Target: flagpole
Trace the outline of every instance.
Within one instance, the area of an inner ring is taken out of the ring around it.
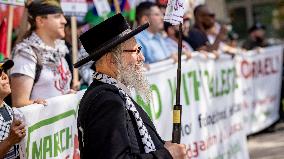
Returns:
[[[180,95],[181,75],[181,64],[182,44],[182,27],[184,12],[184,0],[168,0],[168,2],[165,15],[164,17],[164,21],[171,23],[173,25],[178,25],[179,23],[179,28],[178,47],[178,59],[177,78],[176,97],[176,103],[173,108],[173,120],[172,139],[172,143],[178,143],[179,145],[181,138],[181,124],[182,110],[182,106],[180,102]]]
[[[118,0],[113,0],[116,14],[121,12],[121,10]]]
[[[77,17],[73,15],[72,17],[71,15],[71,29],[72,45],[72,63],[76,63],[77,61],[78,50],[77,33]],[[78,82],[79,84],[79,77],[78,68],[73,68],[73,72],[72,87],[77,85]]]
[[[9,11],[8,24],[8,28],[7,32],[8,30],[7,37],[7,47],[6,45],[7,52],[6,50],[7,57],[10,57],[11,47],[12,41],[12,37],[13,21],[14,11],[14,7],[13,5],[9,5]]]
[[[181,76],[181,62],[182,44],[182,23],[180,23],[179,26],[179,31],[178,48],[178,60],[177,77],[177,81],[176,98],[176,104],[174,105],[173,112],[173,126],[172,139],[172,143],[180,143],[181,135],[181,122],[182,110],[182,106],[180,103],[180,94]]]

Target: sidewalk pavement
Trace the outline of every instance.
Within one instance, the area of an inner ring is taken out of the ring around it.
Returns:
[[[248,145],[250,157],[252,159],[284,159],[284,122],[282,121],[283,122],[279,122],[271,128],[261,133],[254,135],[250,136],[248,139]]]

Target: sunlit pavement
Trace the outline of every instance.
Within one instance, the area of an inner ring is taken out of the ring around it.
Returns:
[[[274,126],[265,131],[255,135],[250,136],[248,139],[248,144],[250,156],[251,159],[284,159],[284,121],[280,122],[279,122]]]

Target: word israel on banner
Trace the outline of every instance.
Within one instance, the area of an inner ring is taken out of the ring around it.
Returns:
[[[86,0],[61,0],[61,6],[63,11],[65,15],[70,16],[85,16],[86,12],[87,14],[88,8]]]
[[[281,94],[282,72],[283,47],[276,46],[266,48],[259,53],[255,51],[251,51],[241,56],[236,56],[236,68],[238,76],[237,81],[238,85],[238,89],[236,91],[236,96],[235,100],[236,104],[240,104],[244,109],[244,117],[247,134],[250,134],[258,132],[266,128],[272,124],[279,119],[279,110]]]
[[[180,25],[178,24],[183,23],[184,9],[185,9],[184,4],[184,0],[168,0],[168,2],[165,15],[164,17],[164,21],[171,23],[173,25]]]
[[[25,0],[0,0],[0,5],[1,3],[4,4],[15,5],[24,6]]]

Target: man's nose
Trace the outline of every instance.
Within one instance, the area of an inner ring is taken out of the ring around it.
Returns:
[[[64,25],[65,24],[67,23],[66,19],[62,13],[61,17],[61,21]]]

